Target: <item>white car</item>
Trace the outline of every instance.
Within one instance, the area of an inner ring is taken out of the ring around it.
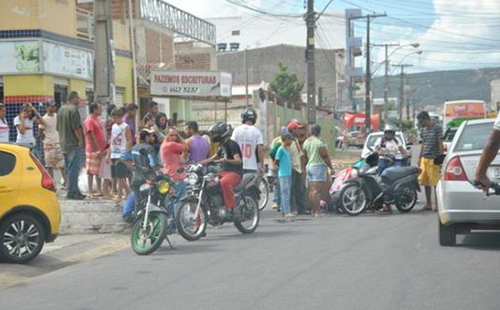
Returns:
[[[370,134],[366,140],[361,154],[361,158],[363,159],[367,157],[371,152],[369,148],[373,148],[375,144],[378,139],[384,136],[384,132],[375,132]],[[402,132],[398,131],[397,133],[396,131],[396,138],[403,143],[403,147],[407,150],[410,150],[410,147],[403,135]]]
[[[491,196],[484,200],[484,193],[473,186],[474,178],[479,159],[493,129],[494,119],[467,121],[462,123],[454,137],[443,164],[442,176],[437,188],[437,194],[439,217],[439,243],[443,246],[452,246],[456,244],[456,234],[468,234],[474,230],[485,230],[500,229],[500,197]],[[500,182],[500,155],[493,162],[487,172],[489,177],[496,182]]]

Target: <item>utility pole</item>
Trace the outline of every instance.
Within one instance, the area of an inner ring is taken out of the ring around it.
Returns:
[[[316,123],[316,102],[315,79],[315,34],[316,18],[314,8],[314,0],[307,0],[307,11],[306,15],[307,35],[306,50],[307,72],[307,116],[308,124],[312,125]]]
[[[380,47],[385,47],[385,63],[384,61],[385,66],[384,87],[384,117],[387,117],[387,110],[389,102],[388,95],[389,97],[389,64],[390,66],[389,57],[389,47],[397,47],[401,45],[399,44],[373,44],[373,46]]]
[[[109,104],[113,102],[115,97],[114,61],[114,52],[112,44],[113,36],[111,8],[111,1],[101,0],[96,0],[94,3],[95,29],[95,40],[94,44],[95,52],[95,62],[94,83],[95,97],[98,102]]]
[[[406,119],[409,120],[410,120],[410,98],[406,98]]]
[[[404,95],[404,68],[407,67],[411,67],[414,65],[408,64],[400,64],[398,65],[393,65],[393,67],[399,67],[401,68],[400,81],[400,95],[398,107],[399,117],[399,121],[402,122],[403,120],[403,115]]]
[[[385,17],[388,15],[386,13],[382,14],[369,14],[365,16],[356,17],[351,19],[367,19],[367,31],[366,54],[366,67],[365,90],[365,131],[366,137],[371,131],[371,55],[370,51],[371,47],[370,42],[370,24],[372,19],[379,17]]]
[[[248,66],[248,51],[246,48],[244,53],[245,63],[245,91],[246,105],[246,109],[250,108],[249,107],[249,85]]]

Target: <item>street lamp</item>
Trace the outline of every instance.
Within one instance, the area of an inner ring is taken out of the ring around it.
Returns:
[[[419,51],[412,52],[408,54],[401,59],[398,64],[401,65],[399,64],[403,63],[404,60],[408,57],[415,54],[421,55],[424,52],[421,50],[417,50]]]
[[[380,46],[385,47],[385,61],[378,66],[374,71],[373,73],[375,73],[385,62],[385,75],[384,96],[384,114],[386,114],[386,110],[388,105],[389,85],[389,58],[397,51],[403,48],[407,47],[411,47],[416,48],[420,47],[420,43],[416,42],[413,43],[400,45],[401,44],[373,44],[373,46]],[[391,47],[392,46],[396,46],[396,47],[389,55],[389,47]]]

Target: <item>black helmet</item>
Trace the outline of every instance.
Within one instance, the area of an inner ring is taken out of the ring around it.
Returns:
[[[247,108],[241,115],[242,123],[246,123],[248,121],[252,121],[254,125],[255,124],[257,119],[257,112],[252,108]]]
[[[214,143],[220,142],[225,139],[225,138],[230,136],[231,132],[231,126],[227,124],[224,122],[218,122],[214,124],[209,128],[209,132],[211,137],[212,142],[216,142]]]

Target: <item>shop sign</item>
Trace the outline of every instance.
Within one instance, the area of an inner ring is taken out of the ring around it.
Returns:
[[[77,49],[54,43],[44,42],[43,45],[43,61],[44,71],[52,74],[90,80],[93,78],[93,57],[91,52],[85,50]]]
[[[40,45],[39,41],[7,41],[3,42],[0,42],[0,74],[8,74],[31,73],[39,73],[41,69],[40,62]]]
[[[232,78],[231,74],[222,72],[210,72],[188,71],[151,71],[151,94],[158,96],[183,96],[188,97],[192,96],[199,97],[231,97]]]

